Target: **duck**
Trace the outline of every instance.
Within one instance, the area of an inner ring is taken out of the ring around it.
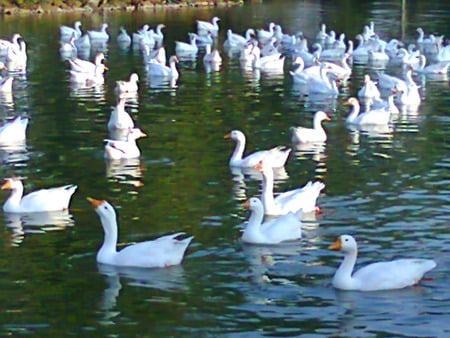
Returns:
[[[230,158],[229,163],[230,167],[252,168],[263,159],[273,167],[278,168],[284,167],[285,164],[292,149],[286,147],[280,146],[267,150],[263,150],[252,153],[243,158],[243,154],[245,149],[246,138],[244,133],[239,130],[233,130],[224,136],[225,139],[231,139],[236,142],[236,146]]]
[[[74,72],[89,73],[94,73],[97,67],[104,63],[105,57],[103,52],[100,52],[96,54],[94,62],[92,62],[78,58],[70,59],[68,60],[71,70],[76,71]]]
[[[328,114],[322,111],[317,111],[314,115],[313,128],[298,127],[292,127],[290,128],[292,136],[292,140],[293,144],[304,143],[325,142],[327,140],[327,136],[325,131],[322,126],[322,121],[326,120],[329,121],[331,120]]]
[[[252,65],[253,69],[258,69],[262,71],[271,72],[283,72],[284,67],[285,57],[281,53],[277,53],[261,57],[259,53],[253,53],[253,61]]]
[[[77,55],[77,48],[75,44],[75,37],[73,36],[67,41],[61,41],[60,43],[60,47],[59,51],[61,55],[64,59],[75,58]]]
[[[126,141],[119,140],[115,140],[105,139],[104,153],[104,157],[109,160],[122,159],[139,158],[141,154],[139,147],[137,145],[136,140],[147,135],[138,128],[133,128],[129,130]]]
[[[219,64],[222,62],[222,58],[220,55],[218,50],[217,49],[213,49],[212,51],[212,48],[210,44],[207,44],[205,47],[205,53],[203,59],[203,61],[206,65],[206,63],[213,64]]]
[[[103,43],[108,41],[109,39],[109,35],[107,32],[108,25],[107,23],[103,23],[99,31],[93,30],[87,31],[87,33],[92,43]]]
[[[104,77],[103,75],[106,68],[104,64],[100,64],[100,65],[95,67],[93,72],[79,72],[72,70],[70,70],[70,80],[72,83],[81,84],[88,87],[93,86],[100,85],[104,84]]]
[[[67,210],[72,196],[78,187],[74,184],[38,190],[23,196],[23,192],[24,188],[21,180],[17,178],[7,178],[1,187],[1,191],[7,189],[11,190],[11,194],[3,205],[3,211],[10,213],[20,213],[43,212]]]
[[[320,76],[310,76],[306,84],[308,94],[313,94],[328,95],[335,96],[339,94],[339,90],[338,90],[336,82],[329,73],[329,69],[325,63],[320,63]]]
[[[153,31],[153,37],[155,41],[155,46],[156,48],[160,48],[163,45],[164,35],[162,32],[162,29],[166,27],[166,25],[161,23],[156,26],[156,27]]]
[[[296,213],[300,210],[305,213],[315,212],[319,212],[320,208],[316,205],[319,194],[325,187],[325,183],[318,181],[314,182],[310,181],[303,187],[280,193],[275,197],[273,192],[274,178],[273,168],[267,165],[265,161],[263,160],[253,167],[261,172],[263,177],[262,184],[262,193],[261,197],[264,208],[264,212],[266,215],[277,216],[286,214],[290,212]]]
[[[215,38],[218,34],[219,28],[218,23],[220,20],[220,18],[216,16],[212,18],[211,22],[199,20],[197,20],[197,34],[200,35],[206,35],[209,31]]]
[[[176,63],[178,63],[178,58],[174,55],[169,58],[169,66],[163,65],[157,62],[148,62],[147,67],[148,73],[150,77],[162,77],[172,79],[178,79],[179,75],[178,71],[176,67]]]
[[[291,212],[276,218],[263,222],[264,214],[264,209],[262,201],[256,197],[252,197],[245,202],[244,201],[243,207],[250,209],[252,212],[241,237],[243,243],[272,245],[287,241],[294,241],[300,239],[302,236],[302,225],[300,219],[301,211],[294,213]]]
[[[111,112],[110,118],[107,125],[109,130],[124,129],[134,129],[134,124],[133,120],[129,114],[125,110],[125,98],[119,98],[116,106]]]
[[[8,145],[13,144],[24,143],[26,139],[26,130],[28,125],[29,119],[25,117],[20,116],[16,116],[13,120],[6,122],[4,125],[0,127],[0,145]]]
[[[19,39],[23,38],[22,37],[19,33],[16,33],[12,35],[11,40],[8,40],[0,39],[0,57],[6,57],[8,49],[12,48],[15,49],[20,49]]]
[[[63,25],[59,27],[60,35],[60,41],[64,42],[69,40],[72,36],[76,39],[80,37],[81,37],[82,33],[80,28],[82,25],[81,21],[75,21],[74,26],[74,27]]]
[[[88,197],[87,200],[95,210],[99,217],[104,231],[104,238],[103,243],[96,255],[96,261],[101,264],[116,266],[143,268],[162,268],[181,264],[187,249],[193,238],[192,236],[180,240],[177,238],[185,233],[180,232],[160,237],[150,241],[146,241],[133,244],[127,246],[121,250],[117,252],[118,228],[117,217],[113,206],[108,201]]]
[[[371,79],[369,74],[365,74],[364,77],[364,85],[359,89],[357,94],[359,99],[370,100],[379,100],[380,98],[380,92],[375,82]]]
[[[196,41],[197,39],[196,34],[189,34],[189,38],[190,42],[188,43],[180,41],[175,41],[175,54],[176,54],[178,58],[194,58],[197,56],[198,52],[198,47]]]
[[[360,104],[357,98],[352,97],[345,101],[343,105],[348,105],[352,106],[350,113],[346,119],[346,123],[352,125],[386,125],[389,123],[391,114],[389,109],[386,109],[386,107],[381,108],[367,111],[360,114]]]
[[[275,24],[274,22],[270,22],[268,26],[268,30],[260,29],[257,30],[257,39],[260,44],[263,45],[267,44],[274,36]]]
[[[8,48],[5,60],[8,71],[20,72],[24,72],[27,67],[27,57],[26,44],[24,40],[20,39],[18,43],[20,47],[12,46]]]
[[[136,94],[138,91],[138,87],[139,77],[137,73],[131,73],[129,79],[130,80],[126,81],[122,80],[116,81],[115,91],[116,95],[120,97],[120,96],[130,94]]]
[[[0,77],[0,93],[11,93],[12,91],[12,86],[14,78],[11,76],[7,76],[3,77]]]
[[[248,28],[245,33],[245,37],[239,34],[235,33],[230,29],[227,30],[227,38],[224,43],[224,50],[240,51],[244,48],[246,47],[246,46],[255,34],[255,30],[252,28]]]
[[[131,45],[132,41],[131,37],[126,30],[125,27],[121,26],[119,29],[119,33],[116,39],[119,46],[123,49],[127,48]]]
[[[418,284],[423,277],[425,273],[436,267],[436,261],[428,259],[398,259],[390,261],[385,261],[373,263],[365,266],[353,273],[354,266],[357,259],[357,243],[353,236],[349,235],[341,235],[328,248],[332,250],[341,250],[344,254],[344,259],[335,273],[331,284],[336,288],[344,290],[371,291],[400,289]]]

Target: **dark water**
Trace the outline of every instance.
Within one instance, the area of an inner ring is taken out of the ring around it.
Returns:
[[[287,71],[291,61],[286,64],[284,75],[255,77],[244,73],[236,60],[225,57],[220,72],[206,73],[201,60],[192,66],[181,65],[177,88],[150,88],[139,52],[120,50],[114,40],[121,24],[131,33],[144,24],[166,23],[165,42],[168,56],[174,52],[174,40],[187,41],[187,33],[195,30],[195,20],[221,16],[219,43],[222,47],[227,27],[242,33],[247,27],[264,28],[272,21],[281,24],[287,34],[302,30],[307,37],[314,37],[321,23],[352,38],[372,19],[382,39],[396,38],[413,43],[419,24],[429,33],[448,35],[448,6],[440,2],[410,2],[402,21],[399,2],[375,2],[343,1],[340,7],[314,2],[279,1],[227,9],[160,10],[149,13],[68,14],[53,16],[3,17],[0,23],[2,39],[20,31],[28,46],[28,74],[16,77],[12,101],[5,97],[0,108],[1,118],[24,114],[30,117],[26,148],[14,151],[2,149],[1,176],[22,176],[27,192],[38,188],[74,183],[79,186],[71,205],[70,213],[48,218],[2,215],[3,229],[0,239],[0,335],[18,334],[48,336],[86,335],[99,336],[347,336],[362,337],[379,336],[442,337],[450,335],[449,252],[449,89],[447,76],[432,80],[414,76],[421,87],[422,103],[416,112],[400,112],[390,133],[372,136],[348,131],[344,125],[348,108],[342,104],[347,95],[355,95],[364,74],[373,70],[364,65],[354,65],[352,78],[336,99],[317,101],[299,96]],[[285,190],[297,187],[312,179],[322,179],[327,187],[318,199],[323,212],[304,222],[303,240],[275,247],[245,246],[239,241],[241,225],[249,215],[238,204],[247,197],[259,194],[259,182],[249,177],[232,176],[227,162],[233,145],[222,137],[231,129],[240,128],[248,135],[248,151],[280,144],[290,145],[289,126],[310,124],[316,108],[325,109],[333,119],[325,125],[329,139],[324,149],[293,152],[286,166],[287,179],[277,183],[276,189]],[[96,265],[95,254],[103,237],[98,217],[84,198],[88,196],[107,199],[118,209],[121,243],[143,240],[174,231],[184,231],[196,237],[182,266],[159,270],[117,270]],[[326,249],[343,232],[355,235],[360,243],[358,266],[379,259],[419,257],[436,259],[438,266],[420,286],[397,291],[364,293],[335,291],[330,280],[342,256]],[[85,30],[109,22],[111,38],[106,55],[108,69],[104,86],[94,90],[74,91],[68,80],[68,64],[59,57],[58,26],[80,19]],[[110,167],[103,160],[103,139],[108,136],[106,126],[114,100],[114,81],[126,78],[135,70],[141,77],[138,103],[127,106],[137,125],[150,136],[139,141],[142,159],[125,167]]]

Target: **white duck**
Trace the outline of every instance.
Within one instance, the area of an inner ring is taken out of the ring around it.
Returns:
[[[7,145],[20,143],[24,143],[26,139],[26,130],[29,120],[29,119],[25,117],[17,116],[13,120],[9,121],[0,127],[0,145]]]
[[[268,30],[260,29],[257,30],[257,39],[260,44],[263,45],[267,44],[272,38],[273,36],[274,38],[275,23],[271,22],[270,21],[268,28]]]
[[[320,63],[320,76],[316,77],[312,76],[308,78],[307,84],[307,88],[308,94],[315,94],[332,95],[334,96],[340,94],[335,80],[331,78],[331,74],[329,74],[329,69],[325,63]]]
[[[24,72],[27,67],[27,56],[26,45],[25,41],[21,39],[18,43],[19,43],[19,48],[12,46],[8,48],[5,60],[6,66],[9,71],[15,71]]]
[[[386,125],[389,123],[391,114],[390,110],[385,107],[360,113],[360,104],[357,98],[351,97],[343,104],[353,106],[349,114],[346,119],[346,124],[357,125]]]
[[[5,57],[7,54],[8,49],[12,48],[15,49],[20,49],[19,39],[21,38],[21,35],[17,33],[15,33],[14,35],[13,33],[11,40],[5,40],[1,39],[0,42],[0,57]]]
[[[139,148],[137,145],[136,140],[147,135],[138,128],[132,128],[128,133],[126,141],[105,139],[104,156],[107,159],[123,159],[136,158],[140,157],[141,153]]]
[[[250,28],[246,30],[245,37],[239,34],[235,33],[230,29],[227,30],[227,38],[224,43],[224,50],[240,51],[244,48],[246,47],[246,46],[252,38],[253,35],[255,35],[255,32],[253,28]]]
[[[262,188],[262,194],[261,198],[264,206],[264,211],[266,215],[274,215],[272,216],[283,215],[292,212],[296,213],[301,210],[306,213],[317,211],[321,209],[316,205],[317,199],[320,193],[325,187],[324,183],[317,181],[313,183],[310,181],[303,187],[280,193],[275,198],[273,193],[274,177],[273,168],[267,165],[264,160],[258,163],[255,168],[263,173]]]
[[[371,80],[370,75],[366,74],[364,76],[364,84],[358,91],[358,97],[359,99],[370,100],[379,100],[380,98],[380,92],[377,87],[375,81]]]
[[[104,84],[104,77],[103,75],[106,68],[104,64],[100,64],[100,65],[95,67],[93,72],[79,72],[71,70],[70,71],[70,81],[73,83],[77,84],[81,84],[85,86],[93,86],[100,85]]]
[[[193,237],[189,237],[181,240],[176,239],[184,233],[178,233],[160,237],[151,241],[147,241],[129,245],[120,251],[117,251],[118,229],[116,214],[113,206],[106,201],[87,197],[88,202],[94,207],[96,212],[99,216],[104,232],[104,240],[102,245],[97,254],[96,259],[98,263],[120,266],[147,268],[161,268],[180,264]]]
[[[215,47],[213,50],[210,44],[207,44],[205,47],[205,53],[203,58],[203,62],[206,64],[220,64],[222,61],[222,57],[221,57],[219,52]]]
[[[23,185],[20,179],[16,178],[7,178],[1,188],[2,190],[7,189],[11,189],[11,194],[3,206],[3,211],[12,213],[35,212],[44,212],[65,210],[69,208],[70,199],[77,188],[77,185],[69,185],[58,187],[38,190],[23,196]]]
[[[188,43],[180,41],[175,41],[175,52],[178,58],[194,58],[197,56],[198,52],[198,47],[196,43],[197,38],[196,34],[189,34],[190,43]]]
[[[138,91],[138,87],[139,77],[137,73],[131,73],[128,81],[116,81],[115,92],[118,97],[125,95],[136,94]]]
[[[217,17],[213,17],[211,21],[211,22],[199,20],[197,20],[197,31],[198,35],[207,35],[208,33],[212,33],[212,34],[215,38],[218,34],[219,28],[218,23],[221,19]]]
[[[103,23],[99,31],[93,30],[87,31],[87,33],[91,41],[91,43],[104,43],[108,41],[109,39],[109,35],[107,31],[108,25],[107,23]]]
[[[298,127],[292,127],[290,128],[292,136],[292,140],[293,144],[304,143],[325,142],[327,140],[327,136],[325,130],[323,129],[322,122],[324,120],[330,120],[330,118],[325,112],[321,111],[317,111],[314,116],[313,128]]]
[[[178,71],[176,67],[176,63],[178,63],[178,58],[174,55],[169,58],[169,66],[163,65],[157,62],[149,62],[147,65],[147,70],[150,77],[162,77],[170,79],[178,79],[179,75]]]
[[[125,99],[120,97],[116,105],[111,112],[110,118],[107,125],[109,130],[124,129],[134,129],[134,123],[131,117],[125,110]]]
[[[258,69],[262,71],[269,72],[283,72],[284,66],[285,57],[281,53],[277,53],[270,55],[261,57],[259,53],[253,53],[254,56],[252,65],[253,69]]]
[[[69,60],[68,59],[71,70],[76,71],[74,72],[89,73],[94,73],[96,68],[97,67],[104,63],[105,58],[104,54],[101,52],[96,54],[94,62],[92,62],[78,58],[70,59]]]
[[[245,148],[246,139],[244,133],[238,130],[233,130],[223,137],[230,140],[231,139],[236,142],[236,146],[232,155],[229,160],[229,164],[231,167],[252,168],[258,163],[262,160],[264,160],[270,165],[275,168],[279,168],[284,166],[292,149],[280,146],[276,147],[269,150],[264,150],[255,152],[250,154],[243,158],[243,155]]]
[[[450,65],[450,61],[443,62],[439,62],[432,64],[426,65],[426,58],[423,54],[418,57],[419,58],[419,62],[416,66],[414,70],[419,73],[426,74],[447,74]]]
[[[11,76],[6,76],[4,77],[0,77],[0,93],[11,93],[12,91],[12,87],[13,79],[15,79]]]
[[[291,241],[300,239],[302,235],[301,230],[302,225],[299,219],[301,215],[301,210],[297,214],[289,213],[265,222],[263,222],[264,214],[264,208],[262,203],[257,197],[252,197],[243,204],[243,206],[251,210],[251,214],[247,224],[242,235],[242,241],[247,243],[256,244],[278,244],[285,241]]]
[[[81,38],[82,33],[80,28],[82,24],[81,21],[77,21],[74,23],[74,27],[63,25],[59,27],[60,33],[60,41],[64,42],[69,40],[72,36],[73,37],[77,40],[80,36]]]
[[[346,290],[371,291],[399,289],[418,284],[424,274],[434,268],[436,265],[435,261],[427,259],[400,259],[373,263],[365,266],[353,273],[354,266],[357,258],[357,244],[354,238],[349,235],[341,235],[336,241],[329,246],[329,249],[340,250],[344,253],[344,259],[334,275],[332,283],[335,288]]]

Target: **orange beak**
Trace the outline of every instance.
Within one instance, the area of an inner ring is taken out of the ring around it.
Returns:
[[[340,250],[341,248],[341,241],[340,236],[336,241],[329,245],[328,249],[335,250]]]
[[[249,200],[247,200],[241,204],[242,207],[246,209],[248,209],[250,207],[250,203]]]
[[[11,189],[11,184],[9,180],[5,180],[4,184],[1,186],[1,190],[10,189]]]
[[[224,139],[230,139],[231,137],[231,133],[231,132],[224,135]]]
[[[95,208],[97,208],[105,201],[103,200],[97,200],[90,197],[88,197],[86,198],[89,203]]]

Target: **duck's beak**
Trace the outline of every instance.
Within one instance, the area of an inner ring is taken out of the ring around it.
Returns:
[[[341,241],[340,236],[336,241],[329,245],[328,248],[328,249],[335,250],[340,250],[341,248]]]
[[[95,208],[97,208],[104,202],[103,200],[99,200],[89,197],[86,198],[89,203]]]

